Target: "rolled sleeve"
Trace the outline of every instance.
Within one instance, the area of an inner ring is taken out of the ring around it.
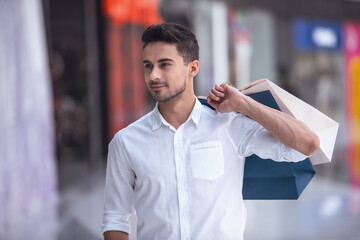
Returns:
[[[278,161],[296,162],[298,162],[304,160],[310,156],[308,156],[294,149],[287,147],[281,143],[280,143],[283,147],[284,149],[281,153]]]
[[[130,218],[131,214],[127,214],[107,213],[105,211],[103,218],[102,231],[103,235],[106,231],[122,231],[127,233],[130,234],[131,230],[130,222]]]
[[[307,156],[293,149],[286,146],[279,141],[267,130],[258,123],[254,122],[248,129],[239,147],[239,154],[240,154],[246,157],[255,154],[261,158],[266,159],[271,159],[275,161],[279,161],[296,162],[301,161],[307,158]]]
[[[109,148],[107,164],[106,181],[104,195],[104,211],[102,227],[102,233],[113,230],[116,231],[122,231],[130,233],[130,216],[134,213],[133,200],[133,195],[135,178],[135,174],[130,165],[126,154],[126,150],[123,146],[121,138],[118,132],[109,144]]]

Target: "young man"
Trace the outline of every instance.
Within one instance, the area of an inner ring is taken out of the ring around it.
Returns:
[[[157,102],[155,109],[116,134],[109,145],[109,150],[105,194],[105,205],[103,225],[102,229],[106,240],[126,240],[130,231],[129,220],[130,215],[136,213],[138,218],[137,234],[139,240],[208,240],[212,239],[233,240],[242,239],[246,220],[246,212],[243,204],[242,191],[244,164],[245,157],[254,153],[263,158],[271,158],[277,161],[300,161],[313,153],[319,146],[319,138],[301,122],[283,113],[267,107],[242,94],[235,88],[228,86],[223,87],[216,85],[209,94],[208,101],[217,111],[201,105],[194,95],[193,80],[199,69],[199,48],[195,35],[188,29],[178,24],[151,25],[143,34],[143,59],[146,83],[153,97]]]

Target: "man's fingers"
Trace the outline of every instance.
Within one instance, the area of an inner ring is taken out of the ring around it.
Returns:
[[[214,88],[212,88],[208,95],[207,100],[210,105],[216,109],[218,109],[219,106],[225,96],[225,93],[228,86],[227,85],[223,86],[223,87],[217,84],[216,84]]]
[[[212,100],[217,101],[221,100],[219,99],[221,98],[217,96],[211,91],[209,92],[209,96]]]
[[[225,96],[224,93],[217,90],[213,88],[212,90],[211,88],[211,91],[215,96],[220,97],[220,98]]]
[[[224,87],[226,87],[226,85],[223,87],[219,86],[221,85],[216,84],[215,87],[216,90],[222,92],[224,92]]]
[[[215,100],[214,102],[209,96],[208,99],[207,98],[209,104],[216,109],[218,108],[219,104],[219,102],[218,104]]]

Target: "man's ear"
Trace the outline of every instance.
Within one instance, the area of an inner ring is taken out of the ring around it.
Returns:
[[[199,61],[197,60],[195,60],[189,63],[190,71],[191,76],[194,77],[196,76],[199,70]]]

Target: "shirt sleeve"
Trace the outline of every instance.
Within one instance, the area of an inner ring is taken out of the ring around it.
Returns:
[[[308,157],[294,149],[288,147],[283,144],[270,134],[271,133],[255,121],[249,118],[242,115],[242,116],[237,117],[232,121],[231,128],[230,132],[232,133],[235,144],[238,148],[239,155],[246,157],[255,154],[261,158],[266,159],[270,159],[281,162],[281,161],[294,162],[302,161]],[[239,136],[234,137],[235,134]]]
[[[112,141],[110,142],[109,147],[107,163],[106,178],[104,197],[104,211],[102,227],[102,233],[113,230],[126,232],[130,234],[130,216],[134,214],[133,199],[133,195],[135,179],[135,174],[130,166],[128,159],[119,134],[116,134]]]

